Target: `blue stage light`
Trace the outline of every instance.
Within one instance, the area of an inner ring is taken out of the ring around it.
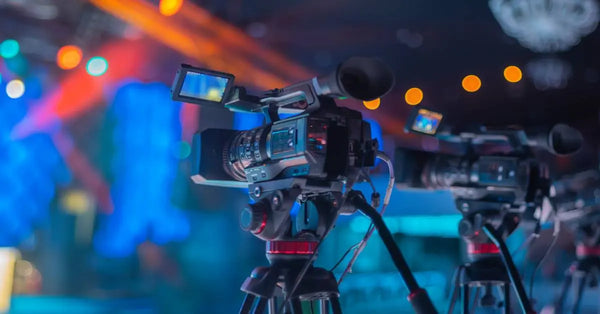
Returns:
[[[36,223],[42,222],[47,216],[50,203],[54,196],[56,183],[68,181],[70,176],[66,166],[55,148],[53,142],[47,134],[35,134],[19,140],[15,140],[10,137],[11,129],[25,116],[27,96],[16,99],[11,99],[4,93],[0,93],[0,184],[3,188],[0,194],[0,246],[16,246],[30,235]]]
[[[115,122],[113,141],[115,153],[112,161],[114,179],[111,190],[114,207],[114,212],[103,219],[95,239],[96,249],[104,255],[114,257],[125,256],[133,253],[137,245],[147,240],[160,244],[183,239],[189,235],[189,223],[183,212],[175,208],[170,201],[172,184],[177,171],[178,157],[173,155],[173,147],[180,144],[181,136],[181,125],[179,120],[180,104],[170,100],[169,88],[162,84],[129,83],[119,90],[110,109],[110,114]]]

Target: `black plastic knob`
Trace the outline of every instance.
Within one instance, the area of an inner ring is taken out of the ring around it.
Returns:
[[[459,223],[458,230],[459,235],[464,238],[470,238],[474,236],[474,227],[472,223],[467,219],[462,219]]]
[[[261,233],[264,229],[266,225],[267,219],[267,213],[265,209],[263,204],[259,203],[253,204],[248,204],[242,211],[240,215],[240,225],[243,230],[251,232],[255,234]]]

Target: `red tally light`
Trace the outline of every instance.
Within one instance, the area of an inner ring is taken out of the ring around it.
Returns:
[[[469,254],[497,254],[500,252],[498,247],[495,244],[491,243],[468,243],[468,245],[467,250]]]
[[[267,244],[267,254],[276,254],[299,255],[304,255],[313,254],[317,246],[318,242],[302,241],[268,241]]]

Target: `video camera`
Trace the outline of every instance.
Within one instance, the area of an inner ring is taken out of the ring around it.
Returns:
[[[301,301],[320,300],[322,313],[329,303],[335,313],[341,313],[337,280],[331,271],[312,266],[319,245],[332,228],[339,214],[353,213],[358,209],[371,219],[410,292],[408,299],[417,313],[437,313],[425,290],[420,288],[379,213],[366,201],[361,193],[352,189],[352,185],[361,178],[364,168],[373,166],[377,156],[389,162],[388,157],[377,152],[378,143],[371,135],[370,125],[363,120],[360,112],[336,106],[335,97],[350,97],[365,101],[374,100],[386,94],[393,87],[394,77],[388,67],[376,59],[355,57],[340,64],[335,72],[283,88],[269,91],[260,97],[249,95],[245,88],[233,86],[234,75],[183,65],[178,72],[172,88],[173,99],[203,105],[223,107],[232,111],[264,113],[266,125],[249,130],[207,129],[195,135],[193,147],[194,153],[194,183],[201,184],[234,187],[248,187],[251,201],[241,212],[241,227],[267,242],[267,256],[271,267],[257,267],[240,288],[247,294],[239,313],[249,313],[256,302],[254,313],[262,313],[268,301],[271,313],[275,312],[278,290],[285,296],[278,313],[289,304],[295,313],[302,313]],[[296,114],[281,120],[279,113]],[[384,204],[390,199],[387,194]]]
[[[265,240],[271,240],[294,237],[291,230],[315,229],[322,235],[324,225],[341,207],[341,195],[345,184],[351,185],[357,179],[362,168],[374,166],[378,143],[372,136],[369,123],[363,120],[360,112],[336,106],[334,97],[350,97],[366,101],[382,97],[390,90],[394,82],[393,74],[380,60],[370,58],[354,57],[339,65],[336,71],[328,75],[318,77],[283,88],[266,91],[262,97],[249,95],[244,87],[234,86],[234,75],[182,65],[178,72],[172,87],[172,99],[203,105],[220,107],[237,112],[263,113],[267,124],[250,130],[208,129],[195,134],[193,146],[194,168],[193,181],[198,184],[232,187],[248,187],[253,202],[242,212],[242,228]],[[336,209],[331,213],[311,213],[322,218],[312,217],[319,227],[300,225],[290,228],[289,213],[297,199],[306,199],[302,206],[325,208],[311,203],[324,196]],[[295,114],[285,119],[279,119],[282,113]]]
[[[600,172],[597,170],[589,170],[567,176],[553,182],[550,191],[550,198],[553,209],[554,218],[559,223],[564,223],[569,226],[575,231],[578,255],[586,255],[579,253],[584,252],[590,248],[596,248],[600,246]],[[596,250],[594,256],[600,256],[600,251]]]
[[[563,177],[552,184],[550,191],[551,202],[557,219],[568,223],[572,222],[577,223],[581,220],[585,220],[590,223],[590,218],[595,217],[595,220],[599,220],[600,216],[600,172],[597,170],[588,170],[586,171]]]
[[[582,142],[582,137],[578,131],[564,124],[557,124],[547,131],[529,135],[517,128],[491,129],[483,127],[473,132],[462,132],[456,135],[440,131],[443,115],[423,108],[415,108],[406,125],[407,132],[434,136],[441,141],[451,144],[448,152],[426,152],[400,148],[396,149],[396,178],[397,186],[404,187],[438,189],[450,189],[457,200],[457,208],[464,212],[475,212],[485,208],[503,208],[522,211],[529,206],[533,206],[540,201],[539,196],[548,195],[549,181],[547,166],[535,160],[532,149],[537,146],[557,155],[571,154],[578,150]]]
[[[462,288],[463,304],[468,304],[470,286],[485,284],[485,295],[481,300],[482,306],[496,306],[496,299],[492,293],[492,285],[504,287],[504,308],[509,313],[510,284],[514,287],[520,305],[524,313],[531,313],[533,309],[522,284],[518,271],[504,241],[527,215],[533,216],[535,209],[541,208],[543,200],[549,196],[550,182],[548,167],[534,157],[533,147],[541,147],[555,154],[570,154],[578,150],[582,142],[582,137],[578,131],[564,124],[555,125],[548,131],[529,135],[517,128],[492,129],[482,127],[473,131],[454,134],[443,130],[443,114],[422,108],[415,108],[406,124],[406,131],[436,137],[439,141],[449,145],[448,152],[425,152],[398,148],[395,153],[396,185],[401,188],[449,189],[453,194],[457,208],[463,216],[458,226],[458,233],[466,243],[466,251],[469,262],[458,268],[448,313],[452,312],[458,297],[458,290]]]
[[[453,194],[457,209],[464,215],[459,227],[459,234],[468,241],[480,242],[486,240],[486,236],[480,231],[483,224],[490,223],[505,237],[512,233],[523,217],[532,218],[536,209],[540,208],[544,199],[549,195],[550,183],[549,172],[546,164],[537,160],[534,155],[534,148],[542,148],[556,155],[572,154],[578,150],[582,143],[582,136],[578,131],[564,124],[558,124],[546,131],[526,134],[522,129],[515,128],[493,129],[482,127],[474,131],[453,134],[444,129],[442,122],[443,115],[424,108],[415,108],[406,124],[406,132],[435,136],[441,142],[449,144],[446,152],[427,152],[398,148],[395,153],[396,185],[401,188],[449,189]]]
[[[262,97],[248,95],[244,87],[233,87],[234,76],[230,74],[195,68],[184,64],[178,72],[172,89],[173,99],[202,105],[221,106],[232,111],[263,113],[267,123],[263,126],[247,131],[238,131],[223,129],[207,129],[194,137],[195,164],[194,183],[233,187],[247,187],[249,183],[262,182],[285,178],[300,177],[322,180],[333,180],[349,175],[352,169],[372,166],[375,158],[377,143],[371,136],[369,123],[362,120],[361,114],[353,110],[336,107],[333,97],[351,97],[363,100],[371,100],[381,97],[391,89],[394,80],[391,71],[379,60],[366,58],[352,58],[339,66],[336,72],[286,87],[269,91]],[[297,114],[287,119],[279,119],[278,113]]]
[[[563,177],[553,183],[550,192],[552,211],[549,215],[553,215],[555,231],[560,231],[563,223],[569,227],[575,236],[574,240],[576,259],[565,272],[565,277],[561,289],[553,305],[548,307],[555,313],[563,313],[567,307],[568,294],[571,289],[575,292],[572,302],[572,312],[578,314],[582,296],[586,287],[598,287],[598,272],[600,268],[600,172],[596,169],[581,172]],[[555,232],[555,238],[559,233]]]

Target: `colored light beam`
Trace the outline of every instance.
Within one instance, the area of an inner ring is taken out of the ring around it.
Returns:
[[[210,15],[199,9],[184,15],[188,18],[171,18],[161,15],[151,3],[139,0],[90,0],[91,3],[137,27],[156,39],[186,56],[192,58],[205,66],[227,72],[235,73],[237,79],[240,83],[266,89],[289,85],[292,81],[310,78],[309,72],[287,61],[282,57],[263,49],[259,49],[257,44],[253,44],[248,48],[228,37],[229,34],[235,38],[242,38],[242,32],[222,22],[216,22],[212,18],[207,20]],[[262,62],[268,65],[272,62],[277,71],[268,71],[263,69]],[[182,16],[187,9],[195,7],[187,2],[181,12]],[[253,55],[257,54],[260,60],[250,59],[245,51]],[[273,56],[273,61],[268,61],[265,56]],[[215,29],[225,36],[215,35]],[[286,76],[275,74],[286,72]],[[204,25],[212,25],[210,29]],[[243,41],[249,43],[249,39]]]
[[[283,55],[260,46],[256,41],[238,28],[216,17],[203,8],[196,5],[190,1],[185,2],[180,16],[196,27],[207,32],[212,36],[220,39],[226,47],[232,47],[237,48],[240,53],[243,53],[246,58],[251,60],[257,58],[267,67],[292,81],[305,80],[315,75],[304,67],[289,60]]]
[[[101,77],[93,77],[88,75],[85,68],[81,67],[70,73],[62,80],[58,88],[45,96],[37,103],[32,106],[28,115],[12,130],[12,138],[21,138],[36,131],[45,130],[63,120],[67,120],[75,117],[102,103],[104,96],[105,88],[109,87],[125,78],[141,76],[145,66],[151,59],[152,49],[147,49],[147,42],[123,40],[108,44],[98,51],[98,55],[104,56],[112,65],[108,71]]]
[[[176,18],[169,18],[161,15],[152,4],[137,0],[89,0],[93,4],[135,26],[166,45],[208,67],[235,74],[238,81],[243,84],[248,84],[264,89],[270,89],[287,85],[292,82],[304,80],[313,76],[312,72],[271,50],[263,48],[239,29],[215,17],[205,10],[187,0]],[[404,138],[408,137],[403,131],[404,120],[392,117],[384,114],[375,113],[370,115],[378,120],[385,131]],[[244,60],[254,59],[259,66],[253,67],[252,63]],[[271,72],[267,75],[263,67],[271,68]],[[273,73],[282,73],[280,76]]]

